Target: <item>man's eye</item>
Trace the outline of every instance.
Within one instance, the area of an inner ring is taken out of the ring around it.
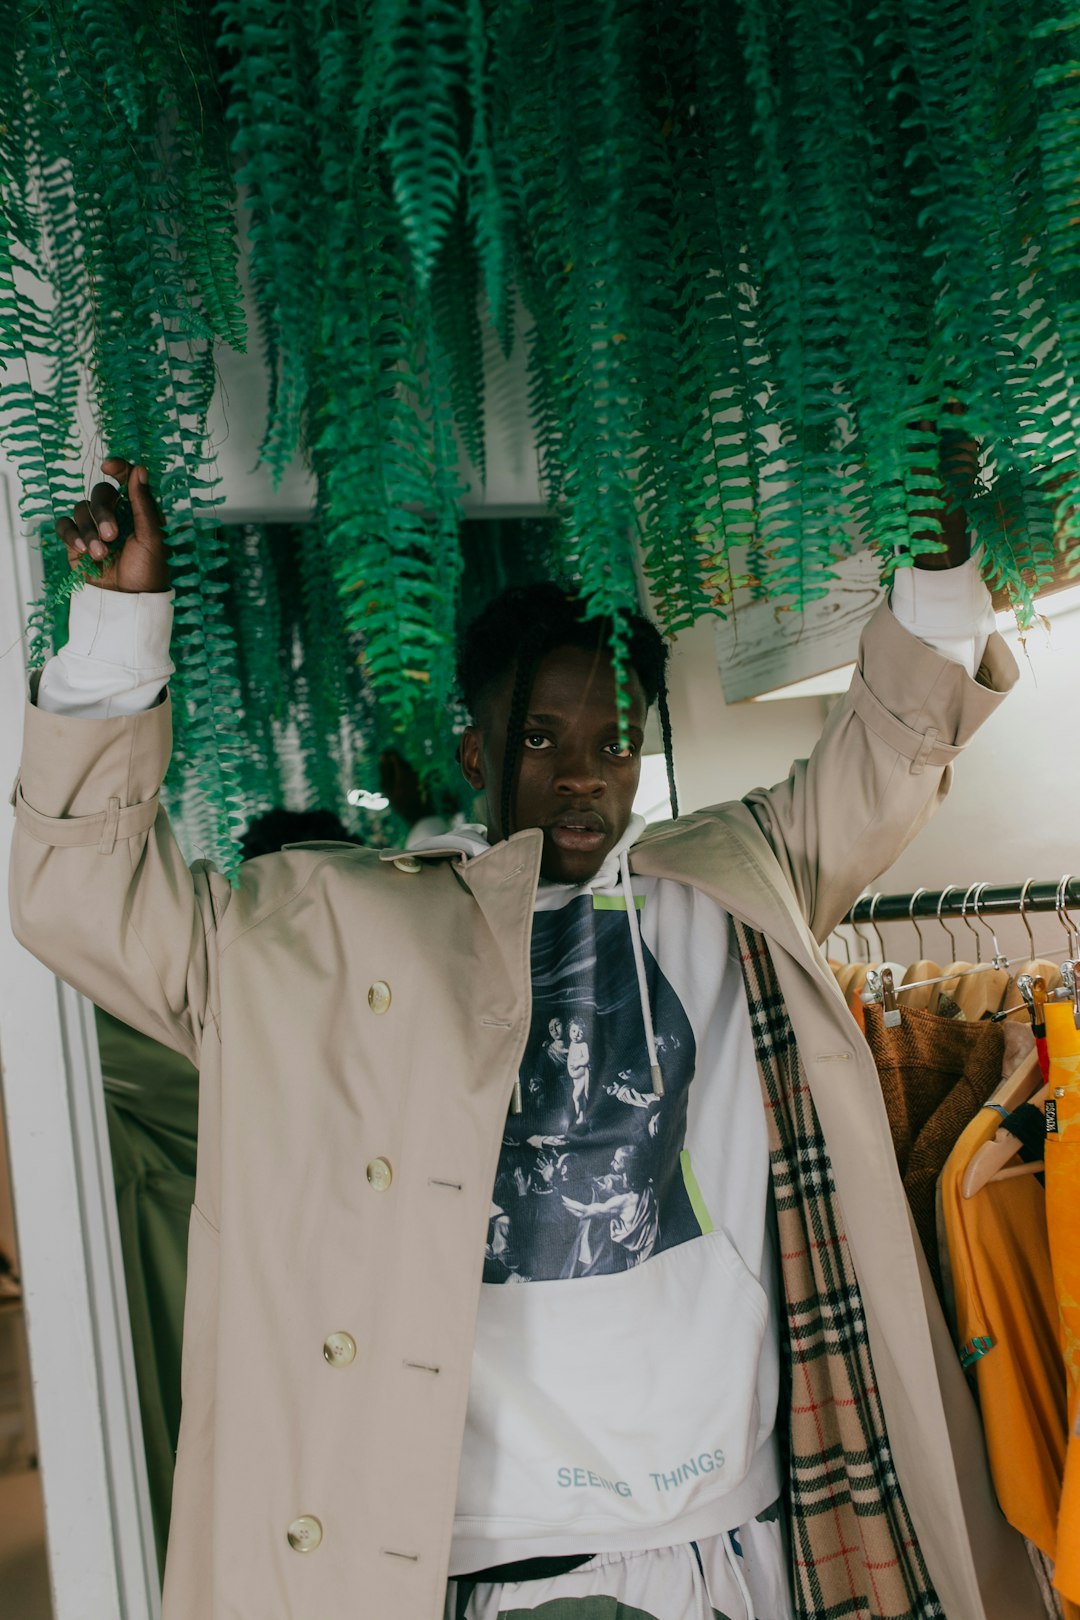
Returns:
[[[615,757],[622,759],[631,759],[637,756],[638,750],[634,744],[630,743],[624,746],[620,745],[617,741],[608,745],[609,752]]]
[[[549,745],[549,739],[545,734],[534,732],[524,734],[523,741],[526,748],[533,750],[543,749]]]

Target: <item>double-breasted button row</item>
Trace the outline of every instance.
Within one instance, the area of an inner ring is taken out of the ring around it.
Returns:
[[[308,1553],[318,1548],[323,1538],[323,1529],[319,1520],[312,1515],[301,1515],[290,1524],[287,1531],[288,1544],[294,1550],[301,1553]]]
[[[384,1192],[390,1187],[393,1177],[392,1167],[387,1159],[383,1157],[378,1157],[367,1164],[366,1173],[367,1181],[375,1192]]]
[[[348,1332],[338,1331],[329,1334],[323,1346],[323,1357],[331,1367],[342,1368],[349,1365],[354,1361],[357,1351],[356,1342]]]

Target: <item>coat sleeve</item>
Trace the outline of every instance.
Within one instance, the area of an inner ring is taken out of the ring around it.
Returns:
[[[944,799],[951,785],[952,763],[981,724],[993,713],[1019,677],[1016,663],[1000,635],[991,635],[974,681],[960,665],[913,637],[882,604],[863,631],[857,668],[847,695],[835,706],[809,759],[795,762],[787,779],[771,789],[754,791],[744,800],[771,845],[815,937],[820,941],[841,921],[864,888],[891,865]]]
[[[232,895],[227,880],[201,862],[189,870],[157,798],[171,751],[171,710],[168,698],[153,708],[124,718],[98,719],[51,713],[27,704],[23,760],[13,796],[16,824],[12,850],[10,894],[13,931],[22,944],[56,973],[109,1012],[198,1064],[203,1031],[217,1017],[216,928]]]

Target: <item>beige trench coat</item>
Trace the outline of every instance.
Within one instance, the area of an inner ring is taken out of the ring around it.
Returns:
[[[14,928],[27,947],[103,1007],[189,1056],[201,1069],[197,1194],[190,1231],[181,1424],[164,1620],[323,1620],[332,1615],[441,1620],[486,1227],[503,1126],[530,1020],[530,933],[542,835],[527,829],[479,857],[400,862],[352,846],[303,846],[245,865],[235,891],[213,870],[186,867],[155,797],[170,754],[169,706],[103,722],[28,710],[12,886]],[[1009,651],[993,636],[977,681],[906,633],[884,608],[865,633],[859,671],[811,757],[777,788],[649,830],[632,853],[634,871],[696,885],[768,938],[830,1151],[869,1321],[871,1346],[897,1467],[930,1572],[951,1620],[1018,1620],[1041,1613],[1021,1544],[994,1506],[976,1416],[912,1233],[874,1068],[817,945],[947,792],[951,762],[1017,676]],[[289,1544],[296,1521],[306,1519],[306,1553]]]

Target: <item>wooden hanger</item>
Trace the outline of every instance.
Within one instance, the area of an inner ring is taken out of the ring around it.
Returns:
[[[850,983],[861,964],[849,962],[841,965],[834,973],[839,987],[847,1000]]]
[[[846,993],[849,1004],[854,996],[858,996],[865,987],[868,974],[872,971],[878,971],[881,965],[873,962],[863,962],[854,965],[852,973],[848,981]]]
[[[943,975],[941,984],[931,988],[929,1007],[930,1012],[939,1012],[942,999],[947,998],[958,1005],[957,992],[965,980],[964,976],[970,973],[974,964],[961,958],[952,962],[942,970]]]
[[[933,979],[940,980],[943,975],[943,969],[937,962],[927,958],[921,958],[914,962],[905,970],[897,994],[902,997],[900,1004],[904,1009],[919,1010],[930,1010],[932,1000],[936,1000],[940,986],[935,984],[924,984],[920,981]],[[910,990],[906,987],[912,984],[918,984],[917,988]]]
[[[1063,979],[1060,967],[1054,962],[1037,956],[1033,934],[1027,918],[1026,909],[1027,895],[1033,881],[1029,878],[1022,886],[1019,905],[1019,913],[1021,921],[1029,939],[1032,954],[1029,960],[1017,966],[1014,973],[1016,979],[1025,975],[1034,980],[1041,977],[1045,982],[1047,992],[1051,993],[1062,985]]]
[[[1011,1164],[1022,1145],[1021,1140],[1003,1127],[996,1132],[992,1141],[983,1144],[973,1156],[962,1181],[962,1196],[968,1200],[990,1183],[1022,1175],[1038,1173],[1045,1169],[1043,1160]],[[1026,1100],[1034,1106],[1043,1107],[1049,1094],[1049,1086],[1044,1086]],[[1010,1104],[1004,1104],[1010,1113],[1025,1099]],[[1040,1072],[1036,1061],[1034,1066],[1036,1075]]]
[[[999,1011],[1002,1007],[1009,982],[1007,962],[992,928],[983,921],[979,909],[981,895],[988,885],[984,883],[972,884],[965,894],[961,908],[961,920],[973,935],[976,942],[976,967],[985,970],[970,973],[958,982],[956,989],[951,992],[967,1021],[976,1022]],[[967,919],[969,901],[975,918],[989,933],[993,949],[992,962],[982,964],[980,938],[977,928]]]
[[[969,973],[967,977],[957,980],[957,988],[951,992],[967,1022],[976,1022],[997,1012],[1001,1009],[1010,978],[1008,970],[987,965],[985,971]]]
[[[1033,957],[1026,962],[1016,965],[1013,971],[1014,980],[1025,974],[1033,979],[1040,977],[1044,979],[1047,991],[1051,993],[1062,986],[1063,978],[1059,965],[1047,959]]]

